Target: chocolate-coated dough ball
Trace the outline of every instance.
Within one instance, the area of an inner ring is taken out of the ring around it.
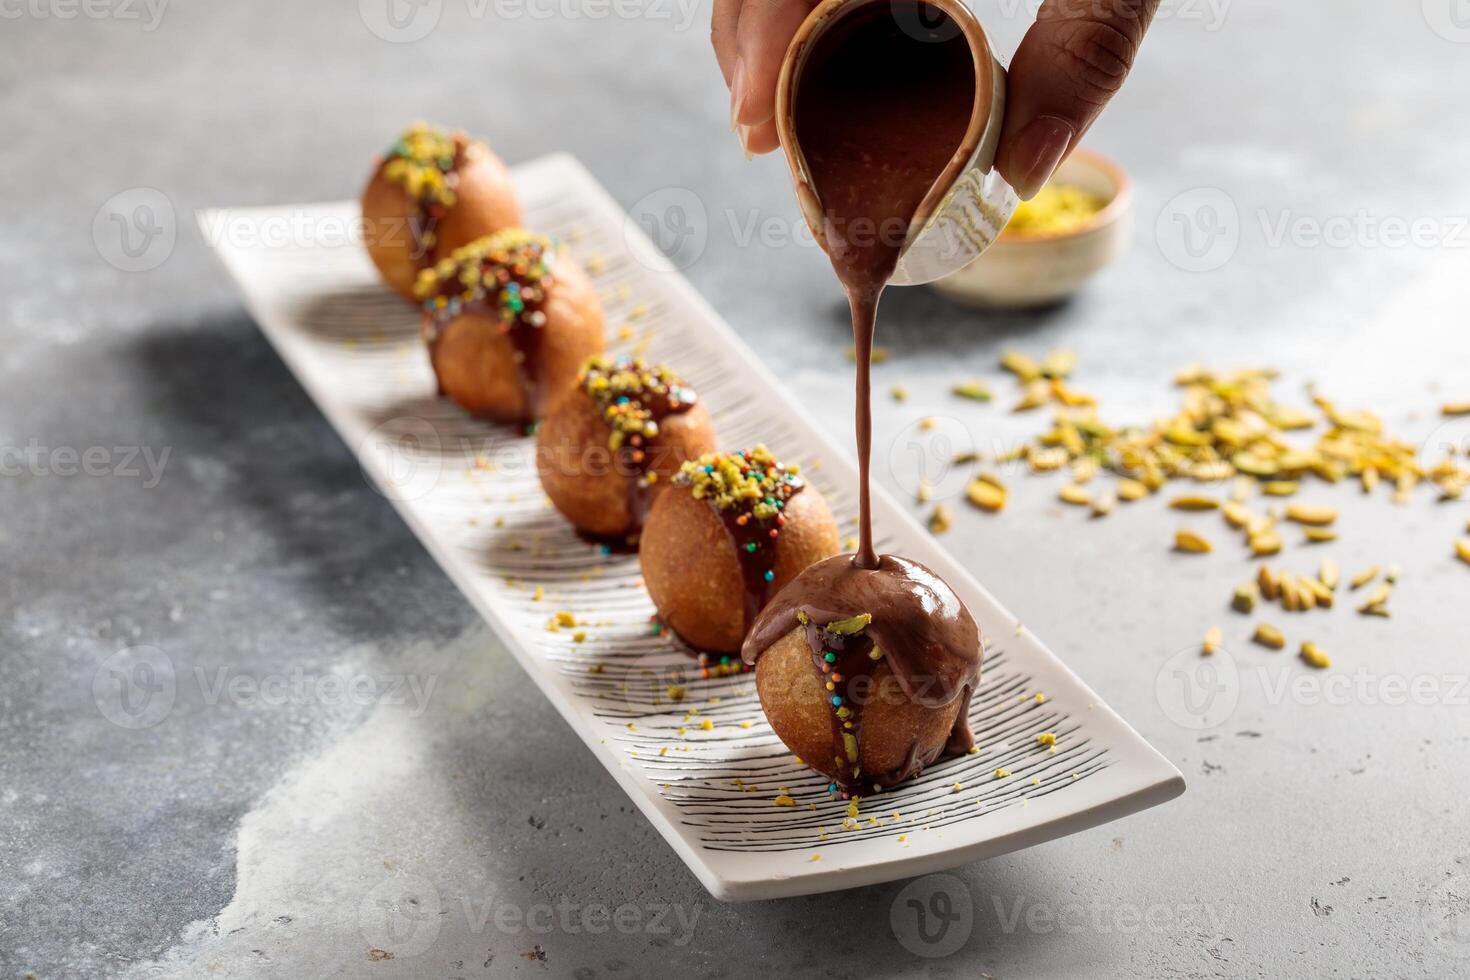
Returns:
[[[797,467],[784,465],[761,445],[749,450],[704,456],[681,467],[670,490],[659,497],[650,512],[641,539],[640,556],[644,582],[663,622],[699,651],[714,653],[737,652],[748,629],[768,599],[815,561],[835,554],[839,548],[838,529],[824,496],[800,476]]]
[[[605,346],[603,310],[590,281],[579,265],[547,238],[515,227],[469,244],[420,275],[418,294],[424,309],[424,334],[441,392],[472,414],[506,422],[528,423],[542,415],[548,393],[565,391],[589,357],[601,352]]]
[[[833,780],[851,781],[852,763],[838,755],[846,750],[833,739],[833,707],[821,673],[814,667],[805,627],[794,628],[765,650],[756,663],[756,689],[767,720],[781,741],[805,763]],[[880,660],[867,676],[863,689],[859,731],[856,737],[859,770],[887,783],[889,774],[901,773],[912,758],[929,762],[942,754],[963,702],[959,697],[936,708],[907,699],[888,663]]]
[[[667,488],[683,463],[716,450],[715,433],[708,412],[691,387],[664,365],[647,365],[639,359],[595,357],[588,361],[573,384],[555,400],[538,432],[537,464],[542,486],[556,508],[583,533],[625,546],[634,545],[651,505]]]
[[[419,273],[467,243],[521,223],[521,211],[507,168],[485,143],[471,139],[461,132],[448,132],[420,123],[408,129],[386,153],[370,179],[360,200],[366,249],[388,286],[406,298],[413,300]]]

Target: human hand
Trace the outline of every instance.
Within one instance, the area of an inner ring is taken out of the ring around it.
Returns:
[[[1008,72],[1006,112],[997,157],[998,170],[1024,200],[1038,192],[1070,150],[1074,148],[1125,80],[1160,0],[1043,0],[1036,18],[1017,51]],[[731,92],[731,122],[747,155],[772,151],[780,144],[775,123],[775,90],[782,60],[792,37],[818,0],[715,0],[712,22],[712,41],[720,67]]]

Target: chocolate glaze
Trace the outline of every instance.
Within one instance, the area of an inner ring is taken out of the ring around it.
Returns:
[[[779,514],[764,520],[749,517],[743,525],[739,523],[739,515],[731,511],[717,511],[734,548],[741,570],[743,593],[743,629],[748,633],[770,597],[772,583],[765,578],[766,572],[774,570],[780,540],[779,530],[786,522],[785,517]],[[790,489],[792,497],[803,488],[805,484],[797,484]]]
[[[591,535],[578,531],[586,539],[620,553],[635,552],[643,525],[653,498],[654,482],[647,477],[657,463],[660,450],[657,431],[651,436],[631,432],[616,446],[614,472],[627,479],[630,522],[628,531],[620,535]],[[671,377],[662,388],[643,387],[636,390],[620,391],[614,397],[602,398],[592,392],[586,392],[604,413],[617,398],[636,404],[660,432],[667,417],[688,413],[698,402],[698,394],[681,379]],[[644,369],[642,362],[621,359],[610,364],[611,370]],[[667,370],[660,366],[654,370]]]
[[[878,662],[885,661],[905,699],[936,709],[962,701],[943,754],[960,754],[974,745],[967,718],[970,695],[979,677],[982,649],[978,628],[967,608],[942,579],[920,563],[894,556],[881,556],[876,568],[862,568],[849,555],[839,555],[814,564],[774,597],[760,615],[742,648],[742,660],[751,664],[773,644],[796,628],[804,628],[814,667],[824,682],[840,677],[830,694],[842,700],[830,714],[839,786],[850,795],[869,785],[891,785],[913,776],[941,753],[924,754],[916,737],[903,768],[885,773],[860,773],[855,767],[864,706],[889,693],[872,686],[872,673]],[[871,615],[871,622],[859,632],[838,636],[825,627],[860,613]],[[835,653],[835,661],[826,661],[827,652]],[[882,657],[869,656],[876,647]]]
[[[628,537],[635,542],[642,528],[653,497],[654,484],[646,478],[657,461],[657,436],[650,443],[638,436],[631,436],[627,442],[618,448],[618,472],[627,475],[629,492],[628,503],[631,524]],[[683,398],[675,397],[674,392],[648,393],[638,399],[640,405],[649,411],[651,419],[660,425],[667,417],[688,412],[698,400],[691,389],[685,388]]]
[[[495,236],[523,235],[526,241],[516,244],[514,253],[505,259],[464,257],[464,248],[433,267],[437,270],[452,265],[460,269],[467,263],[477,263],[487,281],[467,298],[463,282],[456,276],[442,276],[428,288],[418,290],[424,313],[422,332],[433,364],[445,328],[460,315],[479,315],[495,320],[514,348],[513,361],[520,389],[526,394],[527,414],[520,422],[528,425],[541,415],[546,399],[544,379],[539,365],[543,328],[547,321],[545,306],[547,292],[554,280],[555,247],[548,241],[512,229]],[[445,394],[441,383],[438,394]],[[475,242],[466,249],[478,247]]]
[[[726,483],[726,496],[704,491],[701,496],[719,519],[735,551],[742,581],[743,632],[748,634],[771,595],[782,529],[787,523],[784,511],[791,499],[805,488],[807,482],[792,468],[787,468],[762,445],[730,454],[709,454],[683,464],[673,481],[677,486],[691,487],[691,493],[702,494],[698,484],[709,473],[731,464],[738,468],[743,478],[755,472],[754,483],[734,492]]]
[[[408,228],[412,243],[412,255],[421,270],[431,264],[434,247],[437,242],[437,226],[453,205],[440,203],[430,195],[414,196],[406,192],[412,211],[408,218]],[[440,162],[439,167],[451,192],[457,187],[460,171],[469,158],[470,141],[463,132],[452,133],[453,150],[452,157]],[[381,162],[379,169],[386,168],[394,158],[391,152]]]
[[[940,685],[937,706],[964,699],[945,751],[964,752],[973,745],[965,706],[979,677],[982,646],[974,621],[957,596],[927,568],[902,558],[879,557],[873,546],[870,503],[871,409],[870,363],[878,302],[906,244],[918,209],[965,139],[976,99],[975,60],[965,36],[947,14],[914,0],[894,0],[858,8],[817,39],[801,71],[792,120],[815,195],[823,210],[822,240],[849,301],[856,354],[856,431],[860,478],[860,538],[856,556],[833,558],[812,567],[785,588],[764,611],[743,646],[742,657],[749,664],[804,617],[815,670],[842,675],[844,689],[870,674],[877,661],[868,657],[875,643],[906,694],[926,704],[915,679],[931,678]],[[834,755],[838,764],[840,789],[849,794],[866,784],[886,785],[907,778],[934,760],[922,758],[916,741],[902,771],[865,775],[853,772],[862,709],[839,690],[833,693],[854,710],[845,719],[833,712]],[[834,637],[824,626],[864,613],[873,621],[859,636]],[[825,661],[827,651],[838,654],[835,665]]]

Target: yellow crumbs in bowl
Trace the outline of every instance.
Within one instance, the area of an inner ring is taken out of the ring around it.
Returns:
[[[1003,233],[1035,237],[1062,235],[1075,231],[1083,226],[1106,206],[1106,200],[1077,186],[1048,184],[1029,201],[1020,202]]]

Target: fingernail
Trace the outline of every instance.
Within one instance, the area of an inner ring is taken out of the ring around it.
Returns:
[[[746,72],[744,59],[738,56],[732,73],[731,92],[731,128],[732,132],[736,131],[740,114],[746,97]]]
[[[1028,123],[1018,136],[1011,154],[1013,165],[1011,170],[1016,179],[1014,189],[1021,200],[1029,200],[1039,192],[1053,173],[1068,149],[1075,134],[1073,127],[1062,119],[1052,116],[1041,116]]]
[[[741,125],[737,127],[737,132],[746,161],[753,160],[754,154],[749,148],[749,137],[752,130],[751,126]]]

